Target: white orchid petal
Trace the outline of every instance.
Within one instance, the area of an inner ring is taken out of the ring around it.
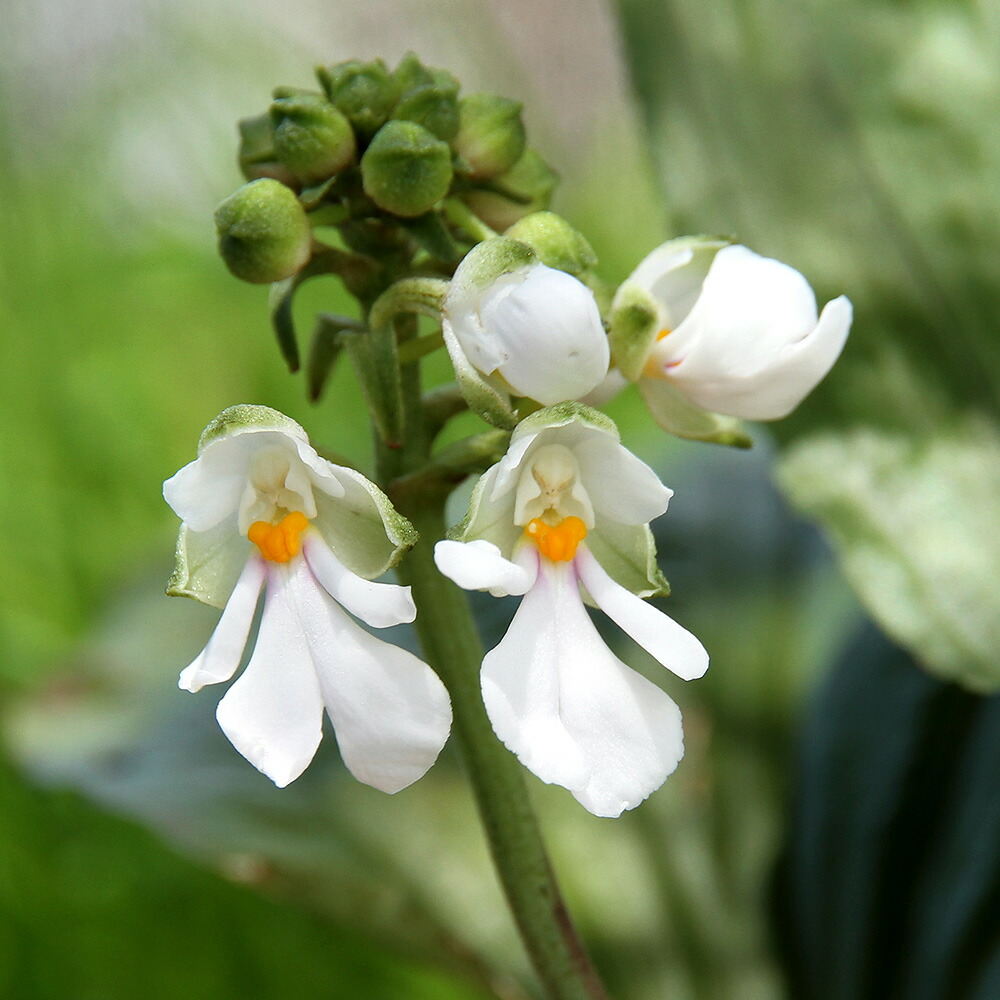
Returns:
[[[237,509],[246,484],[248,453],[241,439],[220,439],[209,444],[201,456],[181,469],[163,483],[163,496],[173,510],[191,530],[201,532],[213,528]]]
[[[488,590],[496,596],[519,595],[526,593],[533,584],[537,570],[537,558],[534,558],[534,566],[523,558],[517,562],[504,558],[497,545],[480,539],[469,542],[442,540],[435,545],[434,558],[439,570],[459,586],[467,590]]]
[[[195,693],[205,685],[229,680],[238,668],[249,634],[266,572],[264,560],[253,554],[246,564],[231,594],[214,632],[202,652],[180,675],[178,687]]]
[[[580,579],[598,607],[656,660],[685,680],[697,679],[705,673],[709,664],[708,654],[698,639],[668,616],[616,583],[587,549],[585,545],[581,545],[575,560]]]
[[[609,435],[594,431],[579,442],[574,450],[580,464],[583,483],[597,513],[625,524],[645,524],[666,512],[672,491],[663,484],[651,468]]]
[[[255,649],[247,667],[220,702],[216,714],[219,724],[236,749],[279,787],[283,787],[299,776],[311,761],[322,738],[323,701],[305,632],[318,624],[303,619],[303,609],[297,605],[291,582],[295,574],[310,573],[303,559],[296,559],[284,566],[268,565],[264,611]]]
[[[363,579],[347,569],[333,553],[318,532],[309,530],[303,538],[303,553],[315,577],[335,600],[352,614],[376,628],[384,628],[415,620],[416,608],[412,598],[410,588],[386,583],[377,583]]]
[[[572,564],[543,563],[537,580],[523,600],[503,641],[484,658],[482,677],[483,697],[497,736],[543,781],[565,785],[589,811],[602,816],[618,816],[622,810],[634,807],[661,784],[675,768],[683,753],[683,738],[679,709],[665,693],[626,666],[604,645],[584,609]]]
[[[430,667],[409,652],[371,636],[349,618],[313,576],[303,559],[290,580],[310,653],[343,760],[356,779],[391,794],[416,781],[434,763],[449,734],[451,722],[450,700],[442,683]]]

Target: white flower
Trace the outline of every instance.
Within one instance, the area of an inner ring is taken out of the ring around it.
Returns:
[[[458,540],[439,541],[434,552],[438,568],[463,588],[525,596],[502,642],[483,658],[482,689],[487,712],[498,736],[540,779],[566,787],[593,814],[612,817],[640,803],[674,770],[683,754],[682,720],[676,704],[660,689],[620,661],[602,641],[584,607],[581,585],[594,603],[658,661],[685,679],[700,677],[708,667],[708,656],[698,639],[637,595],[662,590],[648,522],[665,511],[671,493],[648,467],[620,445],[616,430],[607,418],[579,404],[566,404],[530,415],[515,431],[508,454],[481,478]]]
[[[478,244],[463,261],[450,284],[442,309],[442,331],[458,376],[473,408],[482,413],[479,397],[496,396],[500,403],[487,408],[483,415],[497,423],[493,409],[503,409],[507,395],[524,396],[546,405],[581,397],[597,386],[608,372],[610,349],[594,295],[587,286],[571,275],[540,263],[527,246],[503,236]]]
[[[688,436],[700,436],[708,417],[692,412],[691,404],[708,413],[753,420],[776,420],[789,414],[829,371],[845,344],[852,318],[852,303],[843,295],[829,302],[818,317],[814,293],[801,274],[783,263],[757,255],[745,247],[701,238],[688,238],[665,243],[646,257],[618,292],[612,314],[623,315],[626,305],[644,300],[656,318],[632,343],[616,343],[616,359],[630,379],[636,380],[654,417],[669,430]]]
[[[382,573],[415,538],[412,527],[365,476],[320,458],[297,423],[266,407],[240,406],[224,411],[206,430],[199,444],[199,457],[164,483],[164,497],[184,522],[178,544],[178,565],[167,592],[194,597],[225,610],[204,651],[181,674],[179,685],[189,691],[231,679],[239,666],[262,590],[265,598],[259,633],[248,665],[218,704],[217,720],[236,749],[281,788],[299,776],[311,761],[321,740],[324,705],[331,719],[344,762],[357,779],[389,793],[400,790],[419,778],[433,763],[450,732],[450,698],[433,670],[411,653],[373,637],[350,618],[351,614],[377,629],[413,620],[416,612],[408,588],[366,580]]]

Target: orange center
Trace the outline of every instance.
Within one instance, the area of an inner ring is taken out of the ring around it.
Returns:
[[[250,541],[257,545],[264,558],[272,562],[285,563],[289,561],[301,551],[301,534],[309,524],[309,520],[300,511],[293,511],[287,515],[276,525],[261,521],[253,523],[248,530],[247,536]]]
[[[656,338],[657,342],[663,339],[668,336],[671,332],[671,330],[667,328],[662,328],[658,333]]]
[[[539,518],[532,519],[525,527],[525,532],[534,542],[540,552],[552,561],[571,561],[575,556],[578,545],[587,536],[587,529],[584,523],[579,517],[569,516],[556,525],[551,525]]]

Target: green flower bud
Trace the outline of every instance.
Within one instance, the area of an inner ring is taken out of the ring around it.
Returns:
[[[288,184],[294,183],[294,179],[288,168],[278,160],[275,148],[273,124],[269,113],[240,120],[238,124],[240,139],[238,158],[239,169],[247,180],[252,180],[269,177]]]
[[[459,128],[458,90],[459,86],[457,81],[440,84],[433,83],[421,85],[406,92],[397,104],[392,117],[396,119],[411,121],[424,127],[438,138],[447,141],[455,137]]]
[[[448,192],[452,178],[451,154],[448,145],[423,127],[412,122],[393,120],[386,123],[375,136],[361,160],[361,171],[364,190],[382,209],[402,217],[416,217],[430,210]]]
[[[257,179],[244,185],[219,205],[215,212],[215,221],[219,236],[219,251],[229,269],[236,277],[251,283],[272,283],[289,277],[301,269],[310,259],[312,239],[311,229],[305,212],[293,191],[273,178]]]
[[[406,53],[394,71],[393,76],[400,94],[404,94],[408,91],[434,82],[432,71],[423,65],[415,53],[411,51]]]
[[[462,99],[459,105],[460,125],[452,145],[463,163],[463,172],[474,178],[490,178],[511,169],[521,157],[525,149],[525,131],[521,116],[522,104],[493,94],[474,94]]]
[[[558,175],[535,151],[528,149],[510,171],[493,179],[490,190],[472,190],[462,197],[473,212],[490,227],[502,232],[524,217],[541,210],[547,209],[558,181]]]
[[[540,260],[548,266],[578,276],[593,271],[597,263],[597,257],[587,240],[562,217],[551,212],[543,211],[527,215],[505,231],[505,235],[526,244],[533,249]]]
[[[333,104],[343,113],[362,136],[371,136],[387,121],[399,97],[399,85],[381,60],[365,63],[353,60],[326,67],[317,68],[316,73],[325,93]]]
[[[318,183],[343,170],[353,162],[356,154],[356,144],[354,132],[348,119],[322,96],[305,94],[280,98],[272,103],[270,112],[274,128],[274,147],[279,158],[301,182],[308,185]]]

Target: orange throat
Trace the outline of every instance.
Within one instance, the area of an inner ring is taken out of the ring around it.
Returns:
[[[252,524],[247,533],[248,539],[258,547],[263,557],[269,561],[279,563],[287,563],[301,551],[301,534],[309,524],[309,520],[300,511],[293,511],[285,516],[277,525],[262,521],[258,521]]]
[[[568,516],[554,526],[539,518],[534,518],[525,527],[525,533],[534,543],[542,555],[555,562],[561,561],[568,562],[574,559],[579,543],[587,536],[587,529],[581,518],[574,516]]]

